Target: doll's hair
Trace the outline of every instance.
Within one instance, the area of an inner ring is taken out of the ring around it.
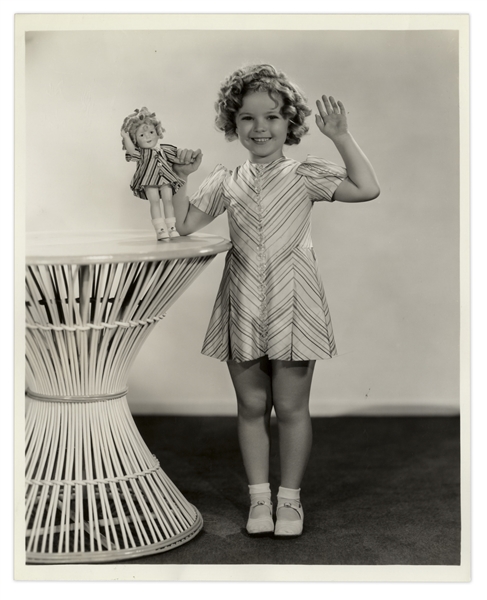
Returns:
[[[307,133],[309,128],[305,123],[305,118],[311,114],[311,110],[308,106],[306,97],[296,85],[291,82],[285,74],[269,64],[260,64],[243,67],[237,70],[222,83],[215,106],[216,113],[215,122],[217,129],[223,131],[228,141],[237,139],[236,126],[236,116],[243,103],[243,99],[249,93],[266,91],[275,100],[280,97],[283,103],[281,114],[290,120],[285,144],[290,145],[299,144],[303,135]]]
[[[160,121],[156,119],[155,113],[150,113],[146,107],[142,107],[141,109],[135,109],[134,113],[131,114],[125,118],[122,128],[129,133],[131,140],[137,146],[136,133],[140,126],[145,124],[154,127],[159,139],[163,138],[164,129],[163,129]]]

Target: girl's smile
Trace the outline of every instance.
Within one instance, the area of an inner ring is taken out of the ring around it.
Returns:
[[[250,154],[250,161],[258,163],[269,163],[283,156],[283,146],[286,140],[288,131],[288,119],[281,114],[281,110],[283,103],[280,95],[275,99],[266,92],[253,92],[244,97],[242,106],[236,115],[236,131],[240,141]]]

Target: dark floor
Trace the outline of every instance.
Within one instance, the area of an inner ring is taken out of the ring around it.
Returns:
[[[328,565],[460,565],[460,424],[458,417],[353,417],[313,419],[314,446],[308,469],[302,485],[302,500],[305,513],[305,530],[301,537],[288,540],[249,537],[244,529],[248,510],[248,492],[236,436],[236,419],[232,417],[168,417],[140,416],[134,418],[141,433],[151,450],[159,459],[163,469],[190,502],[200,510],[204,520],[203,530],[191,541],[171,551],[130,561],[125,564],[263,564]],[[271,487],[277,491],[279,471],[277,451],[277,430],[273,424],[272,468]]]

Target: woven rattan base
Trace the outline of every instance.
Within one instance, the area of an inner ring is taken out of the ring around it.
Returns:
[[[26,490],[26,547],[28,563],[43,563],[109,562],[169,550],[190,540],[202,527],[202,518],[162,469],[138,432],[127,403],[126,396],[95,402],[61,402],[32,399],[27,415]]]
[[[91,249],[95,257],[79,255],[77,246],[64,258],[44,258],[55,251],[48,236],[26,269],[26,367],[29,402],[26,418],[25,525],[26,557],[29,564],[104,563],[168,551],[191,540],[203,526],[202,517],[166,474],[141,437],[135,425],[126,398],[129,369],[140,347],[171,305],[218,252],[228,249],[228,244],[219,242],[216,246],[207,239],[181,239],[173,244],[159,245],[140,236],[123,233],[115,239],[102,235],[80,240],[81,252]],[[128,250],[145,254],[128,262]],[[71,239],[63,243],[69,251]]]
[[[125,550],[121,550],[86,552],[58,553],[54,554],[45,552],[33,553],[27,553],[26,560],[27,564],[68,564],[105,563],[122,561],[165,552],[172,550],[188,542],[200,532],[203,526],[203,520],[198,510],[193,505],[192,507],[195,513],[195,521],[189,529],[182,533],[172,538],[160,542],[137,548]]]

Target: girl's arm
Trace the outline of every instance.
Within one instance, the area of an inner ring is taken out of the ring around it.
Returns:
[[[208,225],[215,218],[193,206],[189,201],[186,190],[187,185],[183,185],[173,197],[173,203],[176,220],[176,228],[181,235],[188,235]],[[189,175],[198,169],[201,163],[202,155],[200,150],[195,151],[178,149],[178,162],[173,163],[173,169],[178,176],[186,182]]]
[[[347,171],[347,178],[335,189],[334,200],[345,202],[361,202],[375,199],[380,193],[380,188],[373,167],[348,130],[345,108],[341,102],[336,102],[333,97],[322,96],[323,104],[318,100],[317,105],[320,116],[316,115],[316,123],[321,132],[333,141],[343,160]]]

